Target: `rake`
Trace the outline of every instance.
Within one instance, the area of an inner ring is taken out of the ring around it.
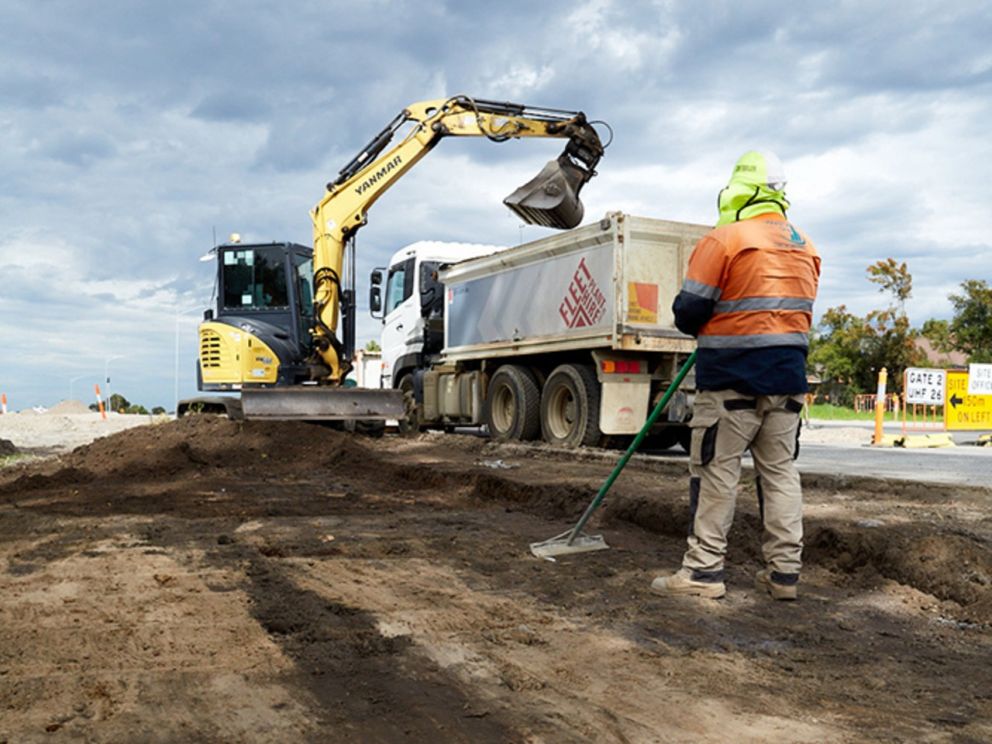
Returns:
[[[629,460],[639,447],[649,431],[664,410],[673,394],[695,363],[697,351],[693,351],[685,362],[659,402],[648,417],[644,425],[623,455],[579,520],[573,528],[545,541],[530,544],[530,550],[537,557],[551,559],[559,555],[588,552],[609,548],[602,535],[586,535],[582,531],[588,521],[601,504],[606,494]]]

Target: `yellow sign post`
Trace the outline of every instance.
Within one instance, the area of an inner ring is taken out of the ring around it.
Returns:
[[[969,379],[969,372],[947,370],[944,407],[946,430],[992,430],[992,395],[968,395]]]

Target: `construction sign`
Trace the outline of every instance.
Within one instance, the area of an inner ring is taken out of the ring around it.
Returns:
[[[969,372],[948,370],[946,375],[945,402],[945,421],[947,430],[992,430],[992,395],[969,395]]]
[[[946,376],[945,370],[941,369],[919,368],[907,368],[904,374],[905,403],[909,404],[939,406],[944,404]]]
[[[970,364],[968,375],[968,391],[969,395],[992,395],[992,364]]]

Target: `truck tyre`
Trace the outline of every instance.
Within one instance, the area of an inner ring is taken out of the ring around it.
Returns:
[[[415,399],[414,383],[412,374],[408,373],[401,378],[396,388],[404,393],[407,418],[398,422],[398,429],[401,434],[415,434],[419,433],[420,429],[421,410]]]
[[[504,365],[498,369],[489,382],[486,405],[486,421],[491,436],[498,441],[518,440],[525,441],[537,439],[541,432],[540,415],[541,396],[535,377],[529,369],[515,365]]]
[[[599,383],[592,368],[586,365],[564,364],[556,368],[548,378],[541,396],[541,426],[544,440],[553,445],[571,448],[597,445],[602,437],[599,426],[600,400]]]

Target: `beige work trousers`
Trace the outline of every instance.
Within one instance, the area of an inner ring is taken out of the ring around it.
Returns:
[[[800,571],[803,534],[801,484],[794,462],[797,453],[799,424],[804,395],[747,396],[733,391],[701,391],[696,395],[693,408],[690,460],[690,496],[691,526],[683,566],[702,579],[722,580],[728,533],[733,519],[742,455],[750,447],[755,467],[760,512],[763,524],[762,556],[776,580],[795,582]]]

